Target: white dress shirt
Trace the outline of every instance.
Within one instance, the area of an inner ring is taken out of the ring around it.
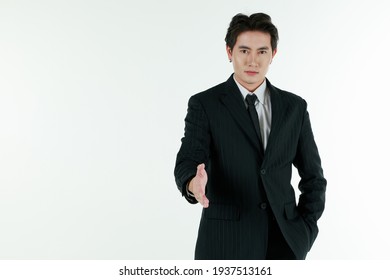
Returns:
[[[241,93],[246,107],[248,107],[247,103],[245,102],[245,98],[247,94],[256,94],[258,99],[255,103],[255,107],[259,118],[259,121],[264,150],[265,151],[266,149],[268,138],[271,128],[272,111],[270,94],[266,84],[265,78],[263,82],[254,92],[250,92],[236,80],[233,75],[234,80],[236,83]]]

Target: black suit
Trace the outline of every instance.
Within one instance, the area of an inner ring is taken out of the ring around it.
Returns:
[[[195,254],[195,259],[264,259],[267,253],[268,225],[271,219],[275,219],[284,237],[297,259],[304,259],[311,247],[318,233],[317,222],[324,209],[326,181],[323,176],[320,159],[311,128],[306,102],[300,97],[272,86],[267,79],[267,86],[270,91],[272,110],[272,124],[265,153],[248,113],[242,96],[232,76],[225,82],[191,97],[189,101],[187,115],[185,121],[185,134],[176,160],[175,175],[178,188],[190,203],[197,202],[186,194],[186,186],[190,179],[195,176],[198,163],[205,163],[208,176],[206,195],[210,202],[209,208],[203,208]],[[298,205],[296,203],[294,190],[291,184],[292,164],[298,169],[301,179],[299,186],[301,193]]]

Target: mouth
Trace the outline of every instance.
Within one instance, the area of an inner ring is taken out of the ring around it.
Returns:
[[[255,71],[245,71],[246,74],[252,76],[256,75],[259,73]]]

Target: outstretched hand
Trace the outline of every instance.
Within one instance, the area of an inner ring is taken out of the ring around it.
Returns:
[[[206,209],[209,205],[209,201],[205,194],[206,185],[208,180],[207,173],[205,169],[205,164],[203,163],[197,166],[197,171],[196,175],[190,182],[188,188],[190,192],[192,192],[196,200]]]

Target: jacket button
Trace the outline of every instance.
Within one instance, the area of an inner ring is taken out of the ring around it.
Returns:
[[[266,174],[266,170],[265,169],[261,169],[261,171],[260,171],[262,175],[265,175]]]
[[[267,208],[267,203],[265,202],[261,203],[260,203],[259,207],[263,210],[266,210]]]

